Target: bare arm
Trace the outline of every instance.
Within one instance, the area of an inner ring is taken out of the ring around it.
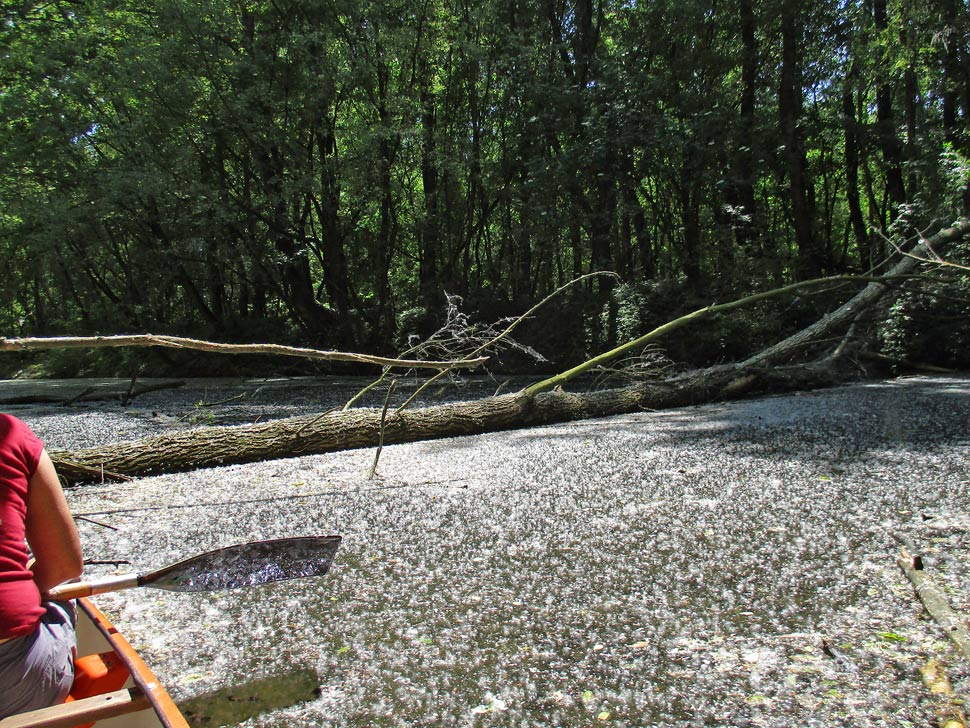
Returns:
[[[80,575],[83,567],[80,539],[53,464],[45,450],[41,456],[37,469],[29,482],[28,490],[26,528],[27,540],[36,560],[33,566],[34,579],[42,594],[55,585]]]

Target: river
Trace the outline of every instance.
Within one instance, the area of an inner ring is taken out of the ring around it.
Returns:
[[[744,726],[925,725],[934,721],[937,701],[920,682],[919,668],[934,658],[946,665],[957,690],[970,691],[967,670],[935,623],[922,618],[918,600],[895,563],[897,531],[926,546],[927,566],[965,591],[957,555],[965,545],[966,529],[932,531],[933,523],[966,515],[970,501],[970,378],[922,377],[660,412],[647,412],[540,428],[385,447],[372,479],[373,450],[360,450],[144,478],[123,484],[85,486],[68,491],[89,559],[129,561],[116,570],[147,570],[204,550],[253,539],[332,533],[344,536],[333,568],[327,577],[210,594],[178,594],[142,589],[96,599],[199,722],[248,690],[261,698],[229,720],[244,726]],[[345,392],[337,382],[300,382],[213,406],[222,389],[146,395],[129,406],[7,407],[34,426],[52,447],[76,447],[96,436],[138,437],[161,428],[279,416],[324,405],[322,390]]]

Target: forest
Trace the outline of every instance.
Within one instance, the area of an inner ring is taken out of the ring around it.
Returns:
[[[965,0],[485,0],[57,0],[5,3],[0,24],[0,247],[7,272],[0,284],[0,330],[7,336],[175,334],[228,342],[264,342],[393,355],[435,330],[456,313],[482,323],[520,314],[569,281],[600,270],[567,289],[523,326],[519,336],[557,366],[574,363],[693,309],[822,276],[882,271],[901,245],[943,227],[970,210],[970,4]],[[953,265],[928,279],[908,282],[874,322],[875,347],[890,360],[970,367],[968,247],[960,243],[946,252]],[[698,365],[740,358],[808,323],[855,292],[844,288],[821,295],[772,299],[665,344],[672,359]],[[73,375],[130,367],[134,353],[72,354],[46,358],[47,373]]]

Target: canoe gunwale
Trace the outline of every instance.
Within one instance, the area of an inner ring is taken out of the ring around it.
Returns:
[[[77,599],[78,608],[85,614],[78,614],[79,620],[87,617],[101,634],[128,669],[135,685],[147,699],[162,725],[166,728],[189,728],[188,724],[171,697],[151,670],[138,653],[103,613],[87,598]]]

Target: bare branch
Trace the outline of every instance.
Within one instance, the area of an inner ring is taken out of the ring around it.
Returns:
[[[95,336],[91,337],[5,338],[0,339],[0,351],[48,350],[53,349],[146,346],[156,346],[179,349],[190,349],[225,354],[260,354],[297,357],[321,360],[351,362],[399,368],[420,368],[446,371],[458,368],[475,368],[487,361],[487,357],[477,357],[445,362],[437,361],[397,359],[356,353],[310,349],[271,344],[229,344],[163,335],[144,334],[133,335]]]
[[[932,241],[924,236],[922,232],[919,233],[922,246],[927,250],[927,256],[919,256],[912,252],[905,251],[893,240],[880,231],[876,230],[877,234],[887,242],[901,255],[916,261],[933,265],[961,270],[970,272],[970,266],[961,265],[945,259],[936,252],[933,247]]]
[[[477,347],[469,356],[476,356],[489,349],[495,347],[504,340],[509,339],[513,330],[521,323],[529,318],[542,307],[573,285],[595,276],[603,276],[618,277],[615,273],[607,271],[596,271],[581,276],[570,281],[556,289],[521,315],[512,320],[504,330],[496,336]],[[396,411],[400,412],[407,408],[417,397],[421,392],[447,373],[443,371],[437,373],[419,387],[415,391]]]
[[[395,378],[391,382],[386,394],[384,405],[381,415],[379,433],[379,439],[373,462],[369,474],[369,479],[373,480],[377,475],[377,468],[384,444],[385,433],[386,429],[387,414],[391,398],[397,382]]]

